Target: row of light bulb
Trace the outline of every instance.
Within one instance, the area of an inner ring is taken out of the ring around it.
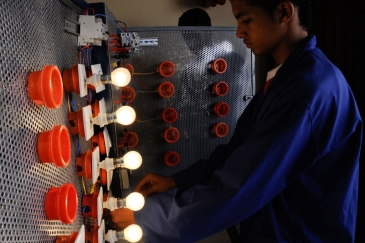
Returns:
[[[140,154],[136,151],[128,151],[123,157],[114,159],[115,158],[107,158],[98,164],[99,168],[102,168],[108,171],[118,167],[125,168],[133,170],[138,169],[142,163],[142,158]],[[103,204],[103,208],[107,208],[112,211],[118,208],[127,208],[133,211],[137,211],[142,209],[145,203],[145,199],[142,194],[137,192],[133,192],[125,198],[120,199],[113,197],[109,197]],[[141,227],[135,224],[131,224],[122,231],[109,230],[104,236],[105,240],[112,243],[121,240],[126,240],[130,242],[138,242],[142,237],[143,233]]]
[[[111,113],[99,113],[96,117],[92,118],[91,123],[103,127],[108,124],[113,122],[117,122],[121,124],[126,126],[131,124],[135,121],[136,117],[136,115],[135,110],[131,107],[126,105],[121,107],[115,112]]]
[[[119,67],[112,71],[110,75],[94,74],[90,77],[86,79],[86,84],[89,84],[95,87],[101,86],[102,85],[111,83],[112,84],[121,87],[123,87],[129,84],[131,79],[131,75],[128,69],[121,67]]]
[[[143,233],[141,227],[135,224],[131,224],[122,231],[109,230],[106,235],[105,233],[104,235],[104,239],[109,242],[112,243],[113,243],[120,240],[126,240],[130,242],[138,242],[142,237]]]
[[[134,193],[129,194],[126,198],[118,199],[114,197],[109,197],[103,204],[103,208],[107,208],[113,211],[118,208],[127,208],[133,211],[137,211],[143,208],[145,201],[143,195],[137,192],[132,192]],[[138,242],[142,237],[143,233],[141,227],[135,224],[131,224],[122,231],[109,230],[104,236],[105,240],[112,243],[119,240],[126,240],[130,242]]]
[[[124,168],[132,170],[138,169],[141,166],[142,162],[142,158],[140,154],[136,151],[128,151],[123,157],[117,158],[106,158],[101,162],[97,164],[98,168],[97,169],[101,168],[106,170],[107,172],[116,168]]]
[[[123,87],[129,84],[131,79],[131,75],[129,70],[123,67],[119,67],[112,71],[110,75],[93,74],[92,76],[86,79],[86,83],[94,86],[95,87],[109,83],[113,84],[120,87]],[[116,112],[108,114],[104,113],[100,113],[94,118],[92,118],[92,123],[101,127],[113,122],[117,122],[123,125],[129,125],[135,121],[136,114],[133,108],[129,106],[121,106]]]
[[[133,108],[129,106],[122,106],[115,112],[110,114],[100,113],[94,118],[92,118],[92,123],[102,127],[115,121],[123,125],[130,125],[136,120],[136,114]],[[111,72],[111,75],[104,75],[94,74],[89,78],[87,78],[87,83],[93,85],[94,87],[105,84],[110,83],[120,87],[128,85],[131,79],[131,75],[128,69],[121,67]],[[139,168],[142,162],[142,157],[137,151],[130,151],[121,158],[115,159],[110,159],[108,158],[99,163],[99,167],[108,170],[120,167],[133,170]],[[124,207],[133,211],[137,211],[143,208],[145,201],[144,197],[139,192],[133,192],[125,198],[119,199],[112,197],[108,198],[106,202],[103,202],[103,207],[108,208],[112,211],[118,208]],[[121,239],[124,239],[130,242],[138,242],[142,237],[142,230],[137,224],[131,224],[122,231],[109,230],[105,236],[105,239],[110,242],[114,242]]]

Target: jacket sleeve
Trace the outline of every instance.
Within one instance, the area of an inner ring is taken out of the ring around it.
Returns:
[[[192,242],[220,231],[252,215],[269,202],[299,175],[313,164],[317,155],[313,139],[312,122],[311,116],[306,105],[299,106],[290,102],[286,97],[278,102],[274,102],[244,141],[233,149],[231,153],[226,155],[224,163],[220,164],[209,179],[201,183],[182,190],[177,189],[152,196],[147,199],[145,207],[141,211],[135,212],[136,221],[143,229],[145,242]]]

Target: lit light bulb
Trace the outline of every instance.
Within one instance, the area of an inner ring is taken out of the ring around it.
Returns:
[[[133,108],[129,106],[121,106],[116,112],[112,113],[100,113],[95,117],[91,118],[91,123],[103,127],[108,124],[116,121],[121,124],[124,125],[129,125],[134,122],[135,118],[136,118],[136,114]]]
[[[109,209],[110,211],[114,211],[115,209],[122,208],[127,208],[133,211],[137,211],[143,208],[145,201],[144,197],[140,193],[136,192],[133,192],[125,198],[120,198],[118,199],[114,197],[110,197],[105,200],[102,205],[104,209],[105,208]]]
[[[145,204],[145,200],[142,194],[141,194],[137,192],[134,192],[130,194],[126,197],[126,207],[132,210],[133,211],[137,211],[143,208],[144,204]]]
[[[137,242],[141,240],[143,233],[141,227],[135,224],[131,224],[122,231],[108,230],[109,231],[105,234],[104,232],[104,239],[109,242],[112,243],[113,243],[120,240],[126,240],[130,242]]]
[[[130,225],[124,229],[124,236],[125,240],[129,241],[130,242],[138,242],[142,237],[143,232],[142,231],[141,227],[135,224],[132,224]]]
[[[116,118],[118,122],[119,123],[123,125],[129,125],[135,121],[136,115],[136,114],[133,108],[129,106],[122,106],[115,112],[116,114]]]
[[[117,85],[115,86],[123,87],[129,84],[129,83],[131,79],[131,75],[128,69],[121,67],[118,68],[111,72],[111,78],[112,84]]]
[[[133,170],[139,168],[142,163],[142,158],[140,154],[138,152],[134,151],[130,151],[123,156],[124,167]]]
[[[116,168],[125,168],[133,170],[139,168],[142,163],[142,156],[136,151],[128,151],[123,157],[117,158],[106,158],[101,162],[98,164],[98,168],[102,168],[108,171],[113,169]]]

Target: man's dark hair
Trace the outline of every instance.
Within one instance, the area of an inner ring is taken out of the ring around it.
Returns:
[[[310,0],[288,0],[293,3],[294,6],[298,7],[298,12],[300,24],[302,26],[308,31],[309,31],[312,25],[312,1]],[[287,0],[245,0],[247,4],[263,8],[265,10],[271,15],[273,14],[274,10],[278,5]]]
[[[198,8],[195,8],[188,10],[181,15],[178,22],[178,26],[211,26],[211,20],[207,12],[202,9]]]

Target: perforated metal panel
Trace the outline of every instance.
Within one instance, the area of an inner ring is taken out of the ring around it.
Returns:
[[[63,124],[67,126],[67,95],[63,96],[63,103],[61,108],[50,110],[43,106],[36,106],[28,96],[27,81],[30,72],[41,70],[44,65],[56,65],[61,71],[65,68],[69,68],[77,62],[77,37],[63,31],[65,17],[77,21],[77,15],[57,0],[0,0],[0,140],[0,242],[54,242],[57,235],[68,235],[73,231],[78,231],[83,221],[81,213],[81,196],[83,192],[80,178],[76,176],[75,164],[77,140],[76,136],[71,136],[71,162],[66,168],[57,168],[52,164],[40,164],[36,148],[38,133],[52,129],[55,124]],[[79,205],[77,217],[73,224],[67,225],[57,221],[47,221],[44,210],[44,199],[49,188],[59,186],[67,182],[72,182],[78,190]],[[84,152],[91,148],[90,143],[81,139],[81,151]],[[78,109],[87,102],[74,96]]]
[[[254,78],[252,65],[253,61],[251,53],[235,35],[235,28],[193,27],[184,28],[180,27],[156,28],[137,28],[129,31],[136,31],[143,38],[158,37],[158,47],[143,47],[124,62],[132,64],[135,74],[130,85],[136,90],[136,99],[129,104],[135,108],[137,115],[137,122],[129,126],[128,130],[137,133],[139,140],[138,144],[133,150],[140,152],[143,158],[142,166],[133,172],[130,177],[132,189],[145,173],[150,172],[166,175],[170,175],[189,166],[200,159],[206,159],[217,145],[227,143],[233,133],[236,121],[250,101],[244,99],[252,97],[254,93]],[[156,72],[160,63],[167,60],[173,62],[176,66],[176,74],[166,79]],[[169,99],[161,97],[157,92],[158,86],[165,81],[173,83],[175,90],[174,95]],[[176,143],[170,144],[163,139],[163,132],[170,126],[177,128],[180,132],[180,138]],[[171,106],[178,111],[178,120],[170,125],[162,120],[161,114],[164,109]],[[212,72],[211,62],[217,58],[223,58],[228,64],[227,71],[220,75]],[[229,84],[229,93],[221,98],[212,92],[212,86],[219,81],[223,81]],[[179,164],[173,167],[167,166],[164,162],[164,154],[169,151],[176,151],[181,157]],[[225,122],[229,127],[229,134],[221,139],[213,134],[213,125],[219,122]],[[230,107],[230,113],[225,117],[218,117],[213,111],[213,106],[218,102],[227,102]],[[122,134],[122,127],[118,126],[118,132]]]
[[[77,63],[77,37],[63,31],[64,17],[77,21],[77,15],[57,0],[0,0],[0,175],[0,242],[54,242],[57,235],[68,235],[73,231],[78,231],[83,221],[81,213],[81,199],[83,192],[80,178],[76,176],[75,161],[77,153],[77,136],[71,136],[71,162],[66,168],[57,168],[52,164],[40,164],[36,148],[38,133],[51,129],[56,124],[67,124],[68,107],[65,93],[62,108],[50,110],[43,106],[36,106],[28,96],[27,81],[30,72],[41,70],[44,65],[56,65],[61,71]],[[211,29],[198,29],[191,31],[178,29],[150,30],[137,30],[141,37],[159,37],[159,47],[144,47],[127,60],[134,66],[136,72],[144,73],[155,72],[162,61],[171,60],[177,67],[176,73],[170,78],[163,78],[156,73],[147,75],[135,76],[133,86],[137,92],[137,99],[130,105],[135,107],[139,121],[128,128],[138,134],[140,141],[135,149],[143,155],[143,165],[130,176],[132,188],[145,173],[150,171],[162,174],[172,174],[203,158],[207,158],[216,145],[227,142],[232,134],[235,122],[250,101],[244,101],[243,97],[253,95],[254,91],[251,54],[234,35],[234,29]],[[44,212],[44,199],[49,188],[58,186],[70,181],[76,186],[79,198],[79,205],[77,217],[73,224],[67,225],[57,221],[48,221]],[[162,133],[170,126],[161,120],[161,111],[170,105],[179,112],[179,119],[172,125],[180,130],[181,137],[177,143],[169,144],[163,140]],[[169,100],[159,97],[156,91],[159,84],[164,81],[171,81],[175,87],[175,95]],[[228,70],[223,74],[213,74],[210,70],[209,63],[217,57],[224,58],[228,63]],[[227,102],[231,108],[230,114],[222,119],[212,113],[212,106],[219,101]],[[229,85],[229,95],[222,97],[212,95],[211,86],[218,81],[226,81]],[[212,125],[221,121],[225,122],[230,126],[229,134],[223,138],[217,138],[212,133]],[[180,163],[174,167],[168,167],[163,162],[163,155],[169,150],[178,152],[181,157]],[[90,143],[80,138],[81,153],[91,149]],[[77,109],[86,105],[86,101],[73,94]],[[117,126],[117,133],[121,132],[122,126]],[[118,95],[115,89],[113,95]]]

